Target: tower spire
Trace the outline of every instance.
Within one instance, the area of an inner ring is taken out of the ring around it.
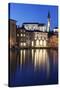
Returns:
[[[47,28],[47,32],[51,31],[50,30],[50,12],[48,12],[48,21]]]
[[[50,18],[50,12],[48,12],[48,18]]]

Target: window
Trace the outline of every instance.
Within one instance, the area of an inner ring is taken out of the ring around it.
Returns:
[[[17,37],[19,37],[19,34],[17,34]]]
[[[22,46],[23,46],[23,43],[19,44]]]
[[[24,46],[26,46],[26,43],[24,43]]]
[[[23,34],[20,35],[23,36]]]
[[[34,42],[32,40],[32,46],[34,46]]]
[[[39,40],[36,40],[36,46],[39,46]]]
[[[37,39],[35,36],[35,41]]]
[[[40,41],[40,46],[44,45],[43,44],[43,41],[41,39]]]
[[[44,46],[46,46],[46,40],[44,40]]]

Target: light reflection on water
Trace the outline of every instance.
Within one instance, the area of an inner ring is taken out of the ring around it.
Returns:
[[[16,51],[10,51],[10,64],[11,68],[10,66],[11,71],[10,69],[11,77],[9,78],[13,79],[11,78],[15,77],[14,80],[16,80],[17,80],[17,75],[19,78],[18,79],[19,84],[17,85],[21,84],[21,80],[20,82],[21,77],[23,77],[28,78],[25,82],[29,80],[29,79],[29,77],[31,81],[34,82],[35,80],[36,79],[37,79],[37,83],[35,82],[37,84],[41,84],[42,83],[38,83],[41,82],[43,80],[43,83],[42,84],[45,84],[45,82],[48,83],[54,83],[58,81],[58,72],[57,74],[58,70],[58,50],[54,50],[50,49],[52,50],[42,49],[30,49],[32,50],[28,49],[29,50],[22,49],[24,50]],[[13,83],[15,84],[13,85],[16,85],[17,81]],[[22,73],[24,74],[20,77],[19,75],[23,74]],[[12,84],[12,82],[13,80],[10,80]],[[24,80],[23,82],[22,86],[24,84]],[[27,74],[26,75],[26,76],[23,75]],[[31,76],[29,76],[30,73]],[[44,77],[46,79],[43,79]],[[14,75],[13,77],[11,76]],[[42,80],[41,78],[42,76]],[[47,81],[44,81],[45,80]]]
[[[41,50],[38,50],[38,48],[35,52],[35,56],[34,54],[35,59],[33,59],[34,61],[34,69],[37,70],[35,69],[40,69],[41,66],[43,70],[44,69],[46,68],[47,72],[48,75],[49,71],[49,59],[47,51],[45,49]]]
[[[48,74],[49,70],[49,59],[47,51],[44,49],[43,50],[41,49],[42,50],[37,49],[35,51],[34,49],[30,50],[26,51],[28,50],[20,50],[20,66],[24,65],[23,64],[23,61],[25,65],[26,59],[25,57],[27,57],[28,62],[29,60],[29,55],[32,54],[30,58],[32,58],[32,62],[34,67],[34,70],[39,69],[40,69],[41,66],[44,70],[46,68]],[[26,56],[26,54],[27,54],[27,55]],[[22,68],[21,67],[21,69],[22,69]]]

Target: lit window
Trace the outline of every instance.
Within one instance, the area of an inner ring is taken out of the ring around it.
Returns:
[[[37,39],[35,36],[35,41]]]
[[[23,43],[21,43],[21,46],[23,46]]]
[[[36,40],[36,46],[39,46],[39,40]]]
[[[19,34],[17,34],[17,37],[19,37]]]
[[[32,40],[32,46],[34,46],[34,42]]]
[[[46,40],[44,40],[44,46],[46,46]]]
[[[20,35],[23,36],[23,34]]]
[[[40,44],[42,47],[42,42],[44,41],[40,40]]]
[[[26,46],[26,43],[24,43],[24,46]]]

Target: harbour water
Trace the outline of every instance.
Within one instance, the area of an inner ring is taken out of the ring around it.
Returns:
[[[10,83],[9,81],[10,85],[11,86],[20,86],[35,85],[44,85],[57,84],[58,82],[58,50],[50,49],[22,49],[20,50],[10,50],[10,77],[9,75]]]

